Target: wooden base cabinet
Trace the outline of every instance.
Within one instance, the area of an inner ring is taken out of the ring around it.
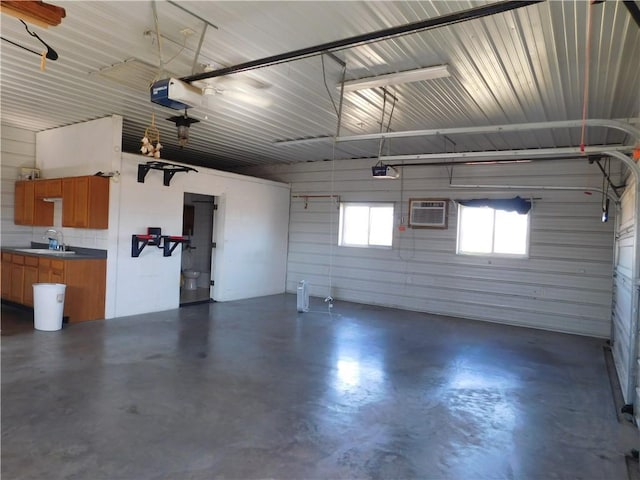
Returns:
[[[1,266],[2,268],[1,273],[1,277],[0,294],[2,299],[9,299],[9,295],[11,282],[11,267],[12,255],[9,253],[2,252],[1,260],[2,258]]]
[[[24,258],[24,270],[22,296],[22,303],[29,306],[33,306],[33,284],[38,282],[38,257],[26,256]]]
[[[18,303],[23,303],[24,275],[24,264],[12,263],[10,267],[10,277],[9,300]],[[23,258],[19,258],[19,256],[13,256],[15,262],[19,260],[23,260]]]
[[[71,323],[104,318],[105,310],[106,270],[106,259],[78,259],[70,260],[53,258],[45,256],[24,255],[2,252],[2,298],[17,303],[33,307],[33,283],[61,283],[66,285],[64,308],[64,316],[68,318]]]
[[[64,314],[69,317],[71,323],[89,320],[104,319],[105,313],[106,267],[106,259],[91,259],[89,260],[72,260],[64,261],[64,268],[63,281],[56,282],[66,284]],[[52,271],[52,278],[56,278],[57,274],[55,268]]]

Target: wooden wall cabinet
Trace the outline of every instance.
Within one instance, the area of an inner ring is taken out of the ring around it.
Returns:
[[[14,222],[18,225],[34,225],[35,192],[35,187],[33,181],[18,181],[15,185]]]
[[[54,204],[43,199],[48,198],[63,198],[62,226],[67,227],[101,229],[108,229],[109,187],[109,179],[105,177],[93,176],[83,176],[58,179],[47,179],[28,181],[16,181],[15,188],[14,221],[16,225],[53,226]]]
[[[45,201],[45,199],[56,198],[60,198],[62,195],[61,179],[47,179],[45,180],[36,180],[31,182],[34,186],[34,206],[33,225],[40,226],[49,226],[53,225],[54,211],[54,204],[49,201]]]
[[[66,260],[42,256],[22,255],[2,252],[2,298],[17,303],[33,307],[33,283],[62,283],[66,285],[64,311],[64,316],[68,317],[70,322],[79,322],[88,320],[103,319],[105,310],[106,272],[106,259],[84,259]]]
[[[36,199],[49,198],[62,198],[62,179],[43,179],[34,181],[35,187],[35,195]]]
[[[109,178],[97,176],[85,176],[66,178],[62,179],[62,193],[63,203],[62,226],[67,227],[102,229],[108,229],[109,185]]]

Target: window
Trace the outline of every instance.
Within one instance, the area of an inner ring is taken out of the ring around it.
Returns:
[[[394,207],[392,203],[340,203],[339,235],[339,246],[368,247],[392,247]]]
[[[458,237],[457,254],[503,255],[524,256],[528,255],[529,214],[522,214],[486,207],[471,207],[459,205],[458,214]]]

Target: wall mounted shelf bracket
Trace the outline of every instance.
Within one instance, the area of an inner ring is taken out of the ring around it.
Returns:
[[[142,235],[132,234],[131,257],[138,257],[144,248],[152,241],[154,237],[150,235]]]
[[[131,257],[138,257],[142,251],[147,245],[158,246],[158,248],[162,248],[162,242],[161,229],[156,227],[148,227],[147,234],[132,234]]]
[[[189,240],[188,238],[180,236],[163,236],[163,256],[166,257],[171,256],[173,252],[177,246],[183,243],[187,243]]]
[[[161,229],[156,227],[148,227],[147,234],[132,234],[131,255],[133,257],[138,257],[142,251],[147,245],[156,246],[163,251],[163,256],[166,257],[171,256],[174,250],[181,244],[190,242],[189,237],[179,236],[173,236],[161,235]]]
[[[137,181],[140,183],[144,183],[147,173],[151,170],[158,170],[163,171],[164,177],[164,186],[169,186],[172,178],[176,173],[193,171],[198,173],[198,170],[190,167],[158,161],[150,161],[143,164],[138,164],[138,172]]]

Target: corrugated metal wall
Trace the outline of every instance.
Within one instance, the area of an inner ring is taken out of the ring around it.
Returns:
[[[32,237],[33,227],[19,226],[14,224],[14,199],[15,183],[22,167],[29,168],[35,168],[35,132],[2,124],[1,129],[1,196],[2,201],[1,208],[1,230],[0,245],[5,246],[23,246],[28,245]]]
[[[612,337],[613,342],[612,351],[623,395],[626,403],[634,403],[632,395],[633,390],[629,384],[632,349],[632,322],[634,307],[633,265],[635,257],[634,235],[637,221],[637,212],[635,212],[636,198],[635,179],[631,175],[628,180],[629,184],[622,197],[620,213],[617,225],[613,307],[612,313],[613,325]]]
[[[582,192],[552,191],[499,192],[450,189],[447,170],[443,167],[413,167],[404,169],[403,180],[373,180],[370,175],[371,161],[354,160],[338,162],[317,162],[250,170],[254,174],[291,183],[293,195],[340,195],[342,201],[394,201],[396,209],[396,222],[407,215],[407,201],[410,197],[457,198],[509,197],[517,194],[535,197],[531,221],[530,259],[514,259],[456,255],[457,208],[450,202],[448,229],[395,230],[392,250],[337,247],[338,208],[327,198],[291,199],[287,291],[294,292],[299,280],[309,280],[311,295],[324,297],[329,294],[330,276],[333,298],[523,326],[604,337],[609,337],[612,287],[613,222],[601,223],[600,194],[586,195]],[[455,167],[452,180],[454,184],[601,186],[601,177],[595,166],[583,161],[556,161],[525,164]]]

